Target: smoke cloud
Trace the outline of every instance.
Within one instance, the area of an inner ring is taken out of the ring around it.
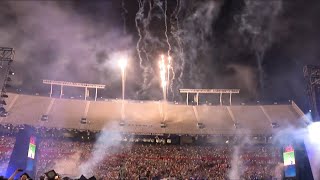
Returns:
[[[16,52],[15,62],[16,72],[15,82],[19,85],[23,84],[27,82],[33,85],[39,85],[42,79],[48,79],[74,81],[108,84],[113,81],[118,80],[118,76],[112,75],[116,72],[115,65],[117,60],[114,54],[123,53],[128,57],[132,57],[132,36],[124,35],[110,19],[103,23],[98,23],[93,19],[83,15],[74,9],[71,3],[59,4],[59,1],[5,1],[0,11],[4,11],[12,20],[0,29],[1,40],[1,44],[15,48]]]
[[[121,85],[119,70],[116,66],[117,57],[113,54],[124,54],[130,59],[128,73],[126,97],[140,99],[161,99],[162,95],[159,80],[159,72],[158,62],[160,54],[167,54],[170,42],[173,69],[171,73],[169,101],[182,99],[178,94],[180,88],[244,88],[237,82],[245,80],[246,88],[242,89],[240,96],[247,97],[259,97],[260,90],[267,89],[266,96],[286,99],[296,97],[302,99],[303,90],[301,84],[289,77],[302,77],[301,68],[306,63],[317,63],[319,58],[314,34],[320,32],[317,24],[312,17],[319,12],[316,5],[298,14],[296,8],[304,6],[297,1],[293,3],[281,0],[275,1],[263,1],[241,0],[237,1],[209,0],[196,1],[188,0],[167,1],[163,0],[115,1],[97,1],[88,4],[76,1],[63,2],[59,1],[0,1],[0,46],[14,47],[16,51],[15,65],[16,76],[13,82],[16,87],[27,89],[32,92],[40,90],[47,91],[48,89],[40,85],[42,79],[49,79],[107,84],[108,89],[104,92],[100,92],[102,96],[113,98],[120,97],[118,92]],[[229,69],[238,72],[238,77],[224,73]],[[249,69],[251,78],[243,69]],[[283,86],[283,79],[287,80],[287,86]],[[302,42],[306,48],[300,48]],[[288,94],[287,87],[292,90]],[[289,69],[284,73],[283,68]]]
[[[122,138],[121,134],[117,132],[112,132],[108,131],[111,129],[115,129],[113,127],[117,125],[108,125],[110,126],[104,128],[101,132],[97,140],[94,145],[91,155],[88,160],[80,165],[80,171],[84,176],[89,177],[93,176],[95,168],[104,160],[107,155],[109,155],[109,156],[118,152],[120,143]]]

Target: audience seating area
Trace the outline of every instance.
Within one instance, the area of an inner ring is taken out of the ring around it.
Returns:
[[[7,136],[3,136],[1,137],[0,138],[0,175],[5,175],[10,158],[15,142],[15,138],[13,137]]]
[[[98,156],[103,157],[96,163],[90,163],[90,168],[80,168],[90,159],[94,159],[92,153],[94,148],[94,144],[90,142],[74,142],[65,140],[49,139],[45,139],[40,142],[37,175],[38,177],[48,170],[55,169],[63,176],[76,177],[83,173],[94,174],[96,177],[110,180],[115,179],[119,179],[119,175],[128,179],[136,179],[144,177],[155,179],[174,177],[178,179],[187,179],[191,178],[198,179],[228,179],[233,168],[238,168],[236,170],[242,179],[252,179],[256,180],[269,179],[280,175],[275,174],[277,166],[280,161],[280,152],[277,147],[270,145],[239,145],[235,146],[221,145],[211,146],[177,145],[143,144],[130,144],[126,143],[115,146],[110,146],[100,147]],[[92,172],[88,171],[92,167]]]

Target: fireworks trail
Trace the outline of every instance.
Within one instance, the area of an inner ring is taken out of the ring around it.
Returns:
[[[138,21],[142,21],[141,20],[143,17],[143,2],[142,4],[141,0],[138,0],[139,5],[139,9],[137,13],[136,12],[135,22],[136,28],[138,32],[139,38],[137,43],[136,48],[140,62],[140,67],[143,67],[143,62],[141,54],[140,45],[142,38],[141,30],[139,26]]]
[[[165,30],[164,34],[165,34],[166,41],[168,48],[167,54],[168,58],[171,57],[171,53],[172,47],[169,40],[168,31],[167,13],[168,5],[167,0],[164,1],[164,10],[163,8],[163,4],[162,2],[157,0],[155,3],[160,9],[163,13],[164,19]],[[170,81],[169,78],[170,80],[170,72],[172,67],[170,63],[170,68],[168,63],[167,65],[168,66],[167,75],[168,83],[166,87],[166,92],[168,96],[169,92],[169,87],[173,86],[171,84],[171,82],[174,80]],[[171,92],[173,92],[173,91],[170,87]]]
[[[245,4],[246,6],[244,11],[240,18],[240,31],[244,36],[247,32],[249,34],[249,38],[251,41],[251,47],[255,52],[257,62],[257,66],[259,73],[259,81],[262,97],[264,93],[263,90],[264,85],[264,73],[262,63],[263,65],[264,56],[265,52],[272,42],[272,26],[276,16],[279,14],[282,8],[282,0],[276,1],[257,1],[245,0]]]
[[[161,55],[161,60],[159,62],[159,69],[160,73],[161,85],[163,93],[163,98],[165,102],[167,99],[166,91],[167,87],[166,72],[166,66],[165,62],[164,55]]]
[[[139,38],[137,42],[136,48],[139,59],[140,68],[143,69],[143,84],[142,91],[144,91],[146,82],[147,80],[145,75],[147,70],[146,68],[148,67],[144,66],[143,61],[141,54],[141,49],[142,33],[139,24],[139,22],[141,22],[143,18],[144,6],[144,1],[143,4],[141,0],[138,0],[139,8],[138,12],[136,13],[135,22],[135,23]]]
[[[122,8],[122,11],[121,15],[123,20],[123,33],[126,34],[127,34],[126,25],[126,14],[128,14],[128,12],[126,8],[125,7],[125,0],[122,0],[121,4]]]
[[[168,47],[168,57],[172,56],[171,55],[171,45],[169,41],[168,34],[168,30],[167,15],[167,7],[168,9],[167,4],[167,0],[165,0],[165,4],[164,2],[165,7],[164,11],[162,12],[164,12],[164,16],[165,30],[165,35]]]
[[[171,23],[171,33],[172,35],[175,39],[177,43],[178,47],[178,51],[177,55],[179,60],[178,63],[181,65],[177,67],[180,69],[180,73],[178,79],[178,89],[182,86],[183,82],[182,81],[183,72],[185,64],[183,56],[183,51],[182,44],[180,36],[180,32],[179,17],[178,18],[181,8],[181,1],[179,0],[177,0],[175,9],[171,16],[171,22],[175,22],[175,26]],[[173,100],[175,97],[175,93],[173,90],[173,82],[175,78],[175,75],[174,68],[172,68],[172,79],[170,83],[170,88],[172,92]]]

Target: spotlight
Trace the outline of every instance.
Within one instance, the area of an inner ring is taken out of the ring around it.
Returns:
[[[9,70],[8,74],[10,75],[14,75],[14,72],[11,70]]]
[[[9,82],[13,80],[9,77],[7,77],[7,82]]]

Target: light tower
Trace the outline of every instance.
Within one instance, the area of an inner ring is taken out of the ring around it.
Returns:
[[[0,87],[1,88],[0,97],[0,117],[5,117],[7,116],[7,112],[5,108],[5,107],[7,104],[5,100],[7,97],[8,99],[8,95],[6,94],[7,90],[6,88],[10,86],[8,83],[12,80],[10,76],[14,75],[14,73],[11,66],[14,59],[14,56],[15,52],[13,48],[4,47],[0,47],[0,57],[1,69],[4,69],[4,74],[3,79],[1,79],[3,82]]]

